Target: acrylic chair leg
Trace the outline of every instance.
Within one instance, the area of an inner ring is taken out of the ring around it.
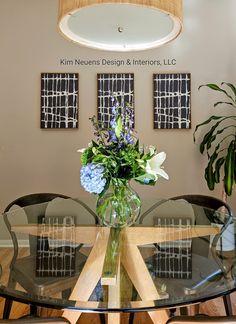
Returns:
[[[10,315],[12,305],[13,301],[9,299],[5,299],[5,301],[3,313],[3,319],[8,319]]]
[[[104,313],[100,313],[99,315],[100,321],[101,324],[106,324],[106,318]]]
[[[134,322],[134,318],[135,314],[133,311],[131,314],[130,312],[129,319],[129,324],[133,324]]]
[[[133,324],[134,322],[135,312],[131,312],[129,316],[129,324]],[[138,300],[137,299],[138,295],[137,291],[133,288],[132,293],[132,301]]]
[[[176,315],[176,308],[173,308],[169,309],[170,318],[171,317],[172,317]]]
[[[223,298],[225,310],[227,316],[231,316],[233,315],[232,306],[231,302],[230,295],[224,295]]]
[[[30,315],[32,315],[37,316],[38,314],[38,310],[37,306],[33,305],[30,305]]]
[[[179,312],[180,310],[180,315],[189,315],[193,316],[199,314],[200,304],[195,304],[193,305],[180,307]]]
[[[13,301],[11,299],[7,299],[6,297],[5,301],[3,313],[3,319],[8,319],[10,315],[11,310]],[[8,287],[10,288],[14,288],[16,286],[16,282],[11,272],[9,278],[8,283]]]
[[[180,315],[188,315],[188,308],[186,307],[180,307],[179,312],[180,310]]]

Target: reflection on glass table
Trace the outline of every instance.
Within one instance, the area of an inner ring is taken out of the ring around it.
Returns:
[[[120,323],[120,312],[128,312],[147,311],[154,323],[164,323],[168,318],[170,308],[196,303],[220,296],[235,290],[236,285],[232,268],[236,262],[234,236],[234,229],[232,234],[231,241],[232,250],[218,250],[218,243],[221,237],[222,229],[219,225],[224,225],[223,230],[236,221],[225,212],[218,212],[188,203],[185,209],[182,201],[172,201],[157,212],[151,214],[152,223],[146,224],[139,224],[119,230],[86,223],[86,210],[82,211],[75,199],[58,199],[47,203],[29,206],[24,209],[13,209],[3,216],[8,219],[19,246],[19,252],[15,264],[28,257],[34,258],[34,263],[32,280],[50,280],[55,279],[56,290],[50,289],[43,292],[30,290],[19,285],[11,287],[7,286],[8,269],[4,269],[0,289],[0,295],[36,305],[40,305],[64,309],[63,315],[73,323],[77,321],[82,312],[108,312],[108,323]],[[32,221],[28,221],[27,214],[44,210],[41,214]],[[65,289],[63,282],[71,280],[71,285],[67,294],[61,295]],[[0,246],[0,258],[4,255],[4,247]],[[166,212],[173,214],[170,218],[166,216]],[[201,219],[200,223],[196,224],[196,218]],[[30,240],[34,242],[33,246],[29,244]],[[183,216],[178,216],[181,211]]]
[[[234,250],[234,241],[233,228],[234,224],[229,219],[233,217],[233,213],[229,205],[225,202],[215,197],[196,194],[190,194],[173,197],[169,200],[159,200],[144,212],[140,218],[139,222],[148,225],[157,223],[157,217],[159,221],[173,223],[177,224],[179,222],[189,222],[192,224],[215,224],[221,228],[221,233],[220,238],[216,236],[214,239],[216,244],[216,248],[212,250],[215,254],[215,250],[222,250],[225,252],[228,250]],[[198,254],[203,255],[203,251],[206,251],[205,256],[207,256],[209,252],[209,247],[212,244],[213,236],[210,243],[206,238],[202,237],[201,239],[193,240],[192,249],[194,259],[198,259]],[[232,315],[232,308],[229,295],[225,294],[223,298],[225,306],[226,315]],[[207,268],[211,267],[212,260],[206,259],[206,266]],[[169,257],[167,256],[164,249],[161,253],[162,255],[164,251],[164,258]],[[173,215],[173,202],[174,201],[175,212]],[[199,305],[195,307],[199,312]],[[182,258],[179,258],[180,263],[182,264]],[[227,222],[227,216],[224,215],[230,215]],[[165,272],[169,275],[169,269]],[[216,211],[223,211],[220,214]],[[215,213],[211,212],[215,209]]]

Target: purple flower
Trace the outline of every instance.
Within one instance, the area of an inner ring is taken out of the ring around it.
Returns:
[[[126,142],[129,144],[134,144],[134,141],[130,133],[127,133],[126,136]]]
[[[110,126],[113,130],[116,126],[116,119],[114,118],[113,119],[112,118],[110,122]]]
[[[109,132],[109,142],[116,141],[117,141],[117,137],[115,133],[116,132],[112,130],[110,131]]]

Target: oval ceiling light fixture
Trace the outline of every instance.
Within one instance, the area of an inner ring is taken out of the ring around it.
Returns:
[[[182,29],[182,0],[86,0],[59,0],[59,28],[63,35],[74,42],[92,48],[104,50],[125,52],[130,51],[137,51],[149,49],[157,47],[167,43],[175,39],[180,33]]]

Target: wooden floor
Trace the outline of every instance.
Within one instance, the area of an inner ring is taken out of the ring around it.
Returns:
[[[223,302],[221,297],[207,302],[200,304],[200,313],[204,313],[210,315],[225,315]],[[14,302],[10,318],[18,318],[29,313],[29,308],[27,305]],[[84,313],[80,318],[76,324],[100,324],[99,314],[94,314]],[[142,313],[135,313],[135,319],[134,324],[153,324],[146,312]],[[11,256],[7,248],[0,254],[0,262],[3,268],[8,268]],[[60,316],[62,312],[57,310],[43,308],[41,311],[41,316]],[[231,300],[234,314],[236,314],[236,292],[231,295]],[[129,314],[121,314],[121,324],[128,324]],[[2,318],[2,314],[4,305],[4,299],[0,297],[0,318]],[[2,280],[4,281],[8,279],[3,276]]]

